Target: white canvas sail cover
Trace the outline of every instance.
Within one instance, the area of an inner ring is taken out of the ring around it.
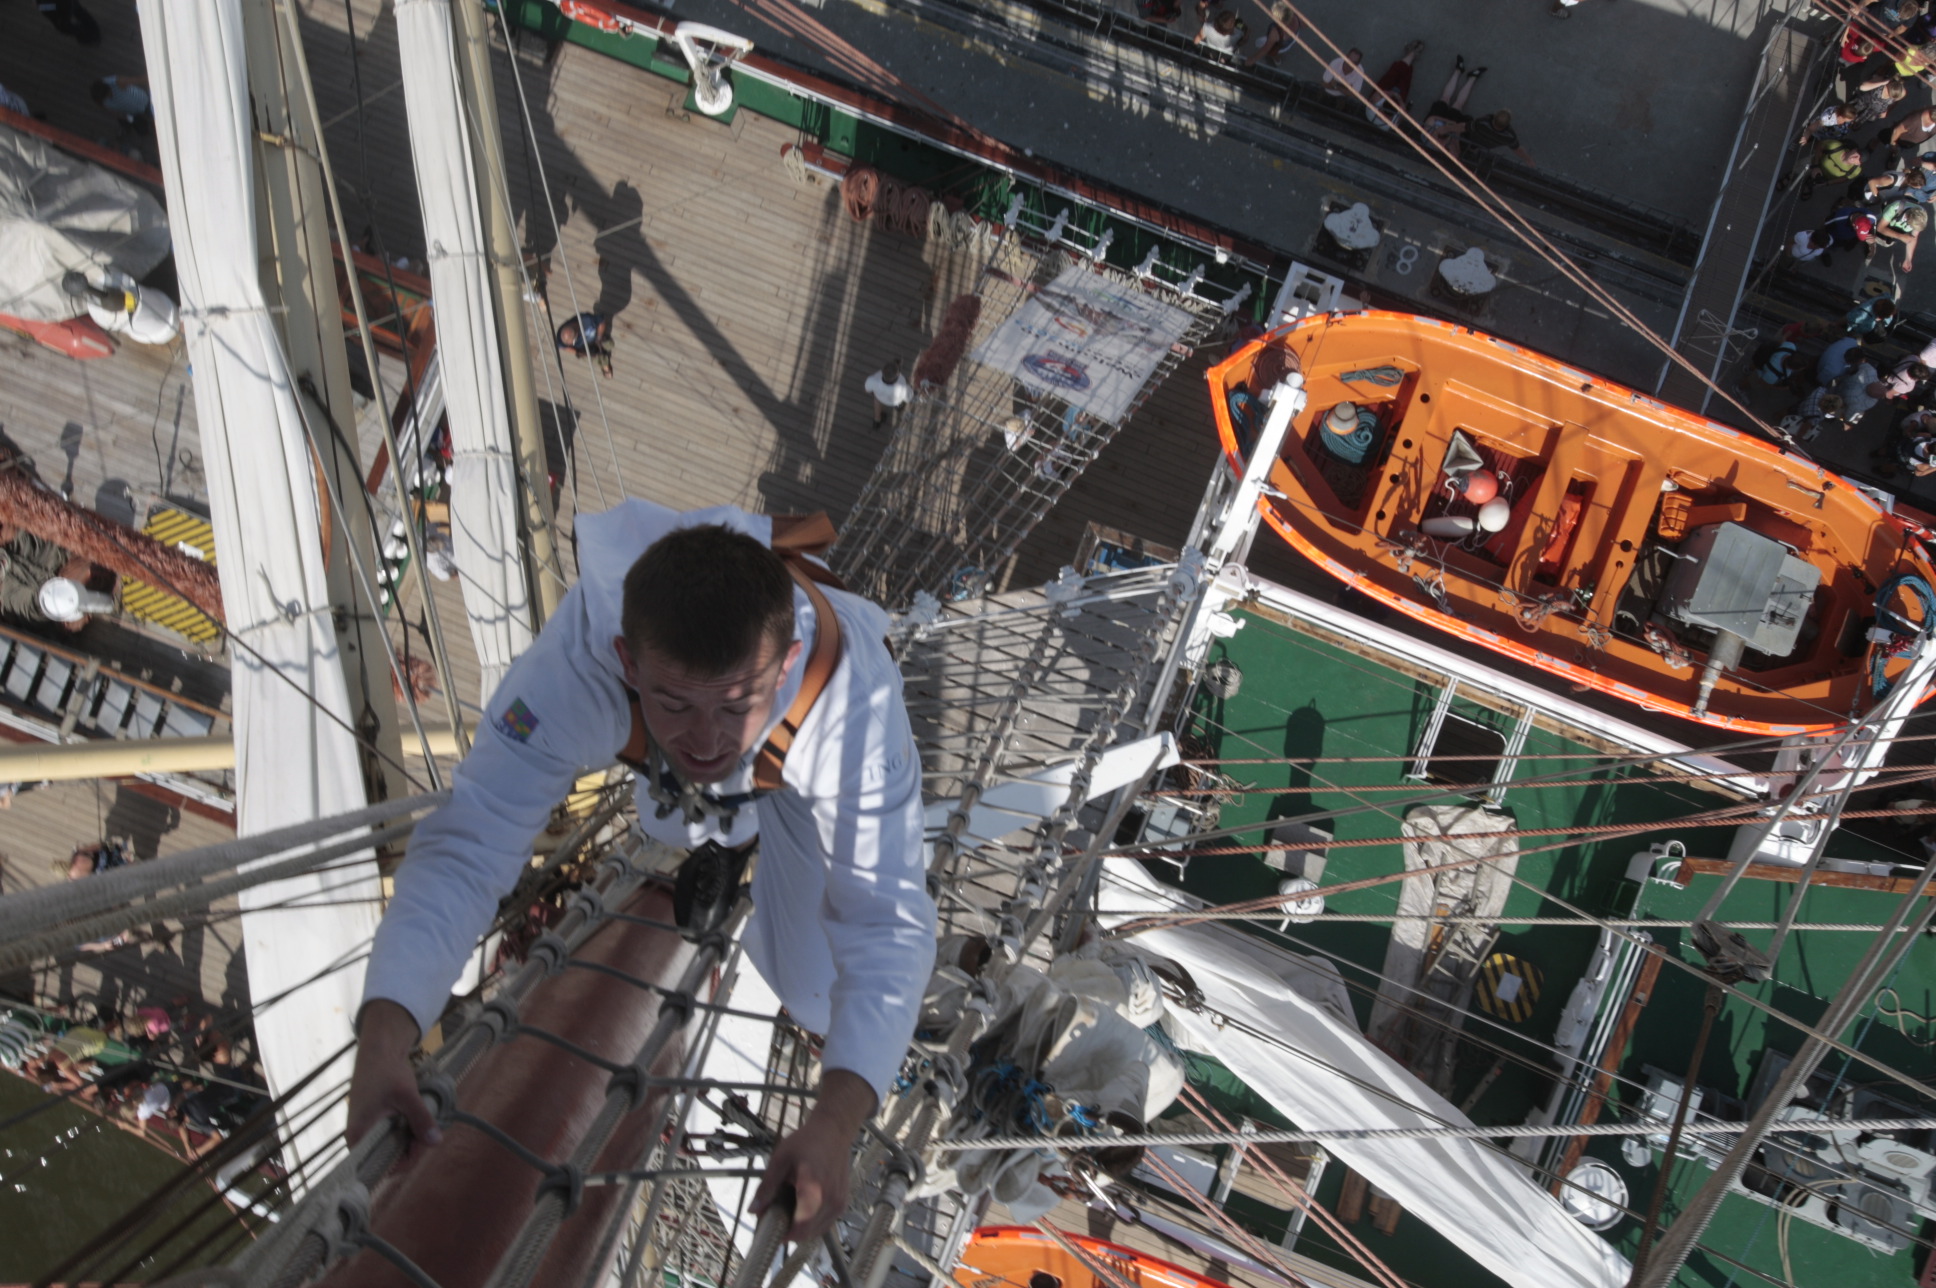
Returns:
[[[286,359],[260,283],[253,158],[255,143],[239,0],[171,0],[139,7],[162,163],[171,204],[184,336],[188,346],[231,651],[239,833],[248,835],[361,807],[366,801],[345,677],[333,624],[320,537],[316,473]],[[252,998],[289,997],[255,1016],[255,1030],[270,1091],[279,1096],[346,1045],[363,981],[360,965],[314,977],[367,944],[374,932],[380,887],[374,862],[367,859],[244,892],[242,930]],[[291,1161],[314,1157],[343,1133],[344,1111],[339,1104],[286,1143]],[[350,1071],[346,1057],[284,1112],[286,1122],[303,1116],[312,1099],[323,1099]],[[277,906],[298,898],[330,905],[297,910]]]
[[[1216,1057],[1299,1128],[1390,1128],[1468,1125],[1469,1119],[1323,1005],[1295,991],[1272,959],[1292,957],[1246,932],[1217,923],[1143,930],[1129,942],[1172,959],[1188,969],[1205,996],[1207,1009],[1236,1022],[1218,1025],[1209,1014],[1169,1008],[1184,1044]],[[1334,1140],[1323,1146],[1502,1280],[1519,1288],[1623,1288],[1630,1265],[1611,1245],[1585,1229],[1508,1157],[1480,1140],[1437,1138],[1381,1141]],[[1131,861],[1111,862],[1101,895],[1104,912],[1184,906]]]
[[[61,281],[67,270],[85,271],[99,281],[100,269],[117,269],[139,280],[169,253],[170,236],[166,214],[150,192],[105,168],[70,155],[29,134],[0,125],[0,312],[30,321],[59,322],[84,314],[84,306],[62,290]]]
[[[448,0],[398,0],[396,14],[402,74],[436,318],[438,348],[451,443],[451,534],[468,621],[481,672],[479,703],[486,703],[509,666],[533,641],[533,619],[517,522],[517,474],[490,280],[492,269],[479,203],[498,177],[476,173],[456,61],[459,56]]]

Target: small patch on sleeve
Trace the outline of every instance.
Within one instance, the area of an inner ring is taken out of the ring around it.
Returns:
[[[494,723],[499,731],[507,737],[520,743],[526,743],[539,725],[539,719],[519,697],[497,717]]]

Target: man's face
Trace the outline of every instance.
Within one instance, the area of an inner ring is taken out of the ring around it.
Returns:
[[[728,777],[754,744],[770,720],[779,689],[803,647],[795,640],[784,651],[765,641],[755,658],[716,677],[699,677],[648,648],[631,654],[622,638],[613,640],[627,681],[639,694],[642,714],[652,742],[687,781],[697,784],[718,782]]]

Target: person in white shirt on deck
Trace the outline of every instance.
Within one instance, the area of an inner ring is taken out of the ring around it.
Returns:
[[[933,962],[935,911],[925,883],[920,767],[902,697],[902,679],[883,642],[889,619],[875,604],[841,590],[808,586],[774,550],[776,521],[729,507],[683,513],[636,500],[578,521],[581,579],[493,696],[475,746],[455,774],[451,801],[417,826],[369,959],[348,1130],[353,1142],[393,1114],[431,1144],[438,1133],[417,1092],[407,1055],[447,1003],[451,986],[502,898],[529,862],[532,841],[582,772],[639,756],[639,822],[648,835],[675,846],[760,844],[744,950],[799,1024],[825,1036],[822,1083],[812,1113],[776,1148],[753,1206],[760,1211],[789,1183],[796,1193],[794,1239],[815,1239],[845,1210],[851,1142],[901,1068]],[[827,611],[837,622],[838,659],[784,754],[776,790],[755,789],[775,776],[768,757],[815,661]]]
[[[898,419],[899,409],[912,400],[914,390],[901,371],[899,359],[891,359],[882,369],[869,376],[864,383],[864,387],[874,400],[873,425],[877,429],[885,423],[892,423]]]
[[[1366,81],[1362,68],[1362,52],[1355,47],[1327,63],[1321,84],[1324,93],[1335,99],[1342,99],[1348,94],[1363,93]]]

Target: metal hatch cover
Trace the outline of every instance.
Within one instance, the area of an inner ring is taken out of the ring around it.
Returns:
[[[1794,555],[1786,545],[1739,523],[1727,522],[1699,528],[1683,542],[1659,604],[1661,613],[1680,622],[1742,636],[1751,650],[1781,658],[1793,649],[1820,580],[1820,570]]]

